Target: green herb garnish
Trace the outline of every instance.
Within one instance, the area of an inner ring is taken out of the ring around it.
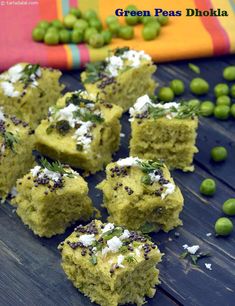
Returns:
[[[192,71],[198,74],[200,74],[200,69],[197,65],[190,63],[189,62],[188,66]]]
[[[47,159],[43,158],[40,161],[41,166],[42,166],[53,172],[56,172],[62,174],[66,174],[68,177],[73,178],[74,176],[75,175],[71,172],[67,172],[64,168],[62,164],[58,161],[57,161],[50,163]]]
[[[4,143],[5,147],[9,148],[9,150],[10,148],[12,152],[15,152],[14,145],[14,144],[18,143],[18,141],[16,137],[12,132],[8,132],[6,131],[3,135],[4,139]]]
[[[120,237],[122,235],[123,231],[124,230],[120,227],[117,227],[113,229],[106,232],[102,235],[102,238],[105,240],[109,240],[115,236]]]
[[[114,54],[115,56],[119,56],[123,55],[126,51],[129,51],[131,49],[128,47],[123,47],[121,48],[117,48],[114,50]]]
[[[150,173],[154,171],[163,167],[163,162],[161,161],[145,160],[147,161],[138,161],[138,164],[141,170],[145,173]]]
[[[101,76],[101,72],[103,73],[107,65],[107,62],[103,61],[97,61],[99,62],[89,63],[86,66],[86,78],[84,81],[85,85],[87,83],[94,83],[100,80]]]
[[[129,255],[125,257],[125,261],[127,261],[129,263],[137,262],[136,258],[132,255]]]
[[[89,260],[93,265],[96,265],[97,263],[97,256],[93,254],[92,254]]]
[[[124,245],[122,245],[119,249],[119,250],[122,254],[126,254],[124,253],[128,252],[128,247]]]
[[[29,64],[25,66],[22,72],[22,78],[21,76],[20,81],[24,82],[24,83],[26,86],[30,84],[30,83],[34,81],[32,78],[32,75],[36,75],[36,73],[38,69],[40,66],[37,64]]]
[[[206,257],[210,257],[211,256],[210,253],[203,253],[201,252],[197,254],[193,254],[189,253],[187,250],[183,252],[179,257],[182,259],[189,258],[192,264],[196,266],[199,259]]]
[[[79,104],[90,104],[90,103],[94,104],[94,101],[91,100],[83,97],[82,94],[83,91],[81,90],[77,91],[79,92],[74,93],[69,97],[67,97],[66,102],[67,107],[69,104],[73,104],[79,106],[81,105]]]
[[[100,123],[104,122],[104,120],[100,115],[96,114],[93,113],[89,111],[84,109],[82,113],[80,109],[78,110],[73,113],[75,118],[78,117],[83,121],[85,122],[90,121],[94,123]]]

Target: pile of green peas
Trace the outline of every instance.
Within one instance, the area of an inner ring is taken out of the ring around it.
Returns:
[[[91,9],[83,12],[78,8],[73,7],[64,18],[63,21],[59,20],[54,20],[50,22],[44,20],[39,22],[33,30],[32,35],[33,40],[37,42],[43,42],[48,45],[53,45],[73,43],[73,44],[86,43],[95,48],[100,48],[111,43],[113,36],[127,40],[134,38],[134,26],[140,23],[143,24],[142,36],[144,40],[153,40],[160,34],[161,26],[168,24],[168,17],[164,16],[154,17],[125,16],[126,25],[121,25],[117,16],[108,16],[105,21],[107,27],[105,29],[95,10]],[[133,11],[137,11],[137,7],[133,5],[129,5],[125,10]]]
[[[223,236],[227,236],[231,234],[233,230],[233,223],[229,218],[225,217],[220,217],[215,223],[215,227],[214,225],[216,235]],[[235,198],[230,198],[223,203],[222,207],[222,211],[223,211],[225,215],[230,216],[235,216]]]

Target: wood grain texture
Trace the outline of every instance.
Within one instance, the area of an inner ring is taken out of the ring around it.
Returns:
[[[158,243],[160,250],[166,254],[160,266],[161,272],[160,276],[161,282],[158,293],[154,298],[149,300],[147,305],[170,306],[180,305],[191,306],[234,306],[235,288],[235,233],[226,238],[215,237],[213,226],[217,218],[222,216],[221,205],[227,199],[235,196],[235,120],[231,119],[224,122],[211,118],[201,118],[197,142],[199,152],[195,157],[195,173],[184,173],[180,171],[173,171],[173,177],[181,189],[185,199],[185,207],[181,215],[184,225],[168,234],[161,232],[150,236]],[[10,205],[6,203],[0,206],[0,288],[1,306],[20,305],[35,306],[60,305],[92,306],[88,299],[78,292],[66,278],[60,266],[60,255],[56,247],[73,229],[68,229],[65,234],[49,239],[42,239],[35,236],[21,222]],[[229,64],[235,64],[235,56],[221,58],[196,60],[192,62],[201,67],[201,76],[208,80],[211,86],[211,93],[201,100],[213,100],[213,88],[216,83],[223,82],[222,69]],[[181,62],[159,65],[156,78],[160,85],[166,85],[174,78],[181,78],[188,85],[191,79],[197,75],[188,68],[188,62]],[[194,267],[185,260],[179,259],[183,244],[193,245],[198,243],[202,251],[210,251],[211,257],[200,260],[198,267]],[[96,207],[100,208],[104,221],[107,216],[107,212],[99,206],[102,202],[102,195],[95,187],[104,177],[104,173],[100,172],[87,178],[90,190],[90,194]],[[113,159],[128,156],[129,150],[130,127],[127,114],[123,114],[122,123],[122,132],[126,135],[121,140],[121,147]],[[217,191],[215,196],[210,198],[201,196],[199,192],[199,187],[202,180],[210,176],[217,181]],[[228,150],[229,154],[227,162],[219,164],[213,163],[210,159],[210,149],[216,145],[224,145]],[[68,91],[76,90],[82,87],[79,81],[80,71],[74,71],[69,73],[64,73],[62,80],[66,85]],[[212,271],[207,270],[204,265],[207,261],[212,264]],[[193,98],[187,88],[185,98]],[[174,234],[176,230],[181,235],[177,238]],[[212,233],[210,237],[205,234]]]

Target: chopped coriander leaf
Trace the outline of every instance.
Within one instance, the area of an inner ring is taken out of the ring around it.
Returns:
[[[141,182],[146,185],[150,185],[151,183],[151,179],[149,175],[145,175],[141,177]]]
[[[92,254],[90,258],[90,262],[94,265],[98,264],[97,263],[97,259],[96,255]]]
[[[119,56],[123,55],[126,51],[129,51],[131,49],[128,47],[123,47],[121,48],[117,48],[114,50],[114,54],[115,56]]]
[[[200,74],[200,69],[197,65],[190,63],[189,62],[188,66],[192,71],[198,74]]]
[[[78,111],[74,112],[74,116],[75,118],[78,117],[83,121],[85,122],[90,121],[96,123],[101,123],[105,120],[100,116],[101,115],[95,114],[87,110],[84,110],[82,113],[81,110],[76,110]]]
[[[181,259],[184,259],[188,257],[193,265],[197,265],[198,260],[202,258],[211,256],[210,253],[203,253],[201,252],[197,254],[191,254],[190,252],[186,251],[184,251],[180,256]]]
[[[182,102],[179,108],[177,113],[176,118],[181,119],[188,118],[199,114],[199,105],[192,105],[186,102]]]
[[[64,169],[62,164],[58,161],[53,162],[51,163],[44,158],[43,157],[40,161],[41,166],[43,166],[43,167],[48,169],[48,170],[62,174],[66,174],[67,176],[73,178],[71,177],[75,177],[74,176],[72,172],[68,172]]]
[[[15,152],[14,148],[14,144],[17,143],[18,143],[18,141],[16,137],[12,132],[7,132],[7,131],[3,134],[4,140],[4,144],[7,148],[11,149],[14,153]]]
[[[125,257],[125,260],[129,263],[137,262],[136,258],[132,255],[129,255]]]
[[[149,173],[161,168],[162,166],[163,168],[163,162],[161,161],[157,161],[150,160],[146,161],[138,161],[138,164],[141,170],[145,173]]]
[[[40,66],[37,64],[31,65],[33,64],[29,64],[25,66],[22,72],[22,78],[21,76],[20,81],[24,82],[24,83],[26,86],[30,84],[29,83],[33,82],[34,80],[32,79],[32,75],[35,75]]]
[[[120,237],[122,235],[123,231],[124,230],[120,227],[117,227],[112,230],[110,230],[106,232],[102,235],[102,238],[105,240],[109,240],[115,236]]]
[[[92,63],[88,63],[86,66],[86,74],[87,76],[85,80],[84,79],[84,83],[94,83],[101,79],[101,73],[105,70],[107,63],[104,61],[97,61],[99,62]]]
[[[66,99],[66,105],[72,104],[80,106],[82,104],[94,104],[94,101],[93,101],[89,99],[84,98],[82,95],[82,91],[81,90],[76,93],[73,93],[71,96]]]

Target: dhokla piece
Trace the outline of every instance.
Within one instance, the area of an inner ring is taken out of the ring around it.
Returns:
[[[104,205],[107,209],[110,216],[108,220],[118,225],[124,226],[129,229],[138,230],[145,232],[157,231],[161,229],[167,232],[177,226],[182,224],[179,215],[183,208],[183,197],[180,190],[175,184],[166,166],[160,161],[143,160],[136,157],[130,157],[118,160],[117,162],[109,164],[106,169],[106,179],[97,186],[103,192],[104,198]]]
[[[49,109],[48,119],[42,121],[36,130],[36,147],[41,153],[51,158],[92,173],[102,169],[107,163],[111,161],[112,155],[119,147],[120,139],[120,124],[119,119],[123,111],[120,107],[104,102],[99,102],[95,96],[87,93],[86,91],[78,91],[71,93],[67,93],[63,98],[59,99],[56,106]]]
[[[102,306],[116,306],[131,303],[139,306],[145,304],[145,296],[153,297],[156,291],[155,286],[160,282],[158,278],[159,270],[155,267],[161,260],[162,255],[156,245],[139,233],[118,227],[111,223],[104,224],[100,221],[94,219],[89,225],[76,227],[74,232],[63,242],[57,247],[61,250],[62,258],[62,266],[67,276],[77,288],[94,302]]]
[[[137,99],[136,103],[130,110],[131,132],[130,151],[130,155],[146,159],[163,159],[167,166],[171,169],[177,168],[186,171],[194,171],[193,160],[194,154],[198,151],[195,145],[197,135],[198,121],[198,108],[185,102],[178,103],[174,102],[164,103],[166,104],[154,103],[147,94]]]
[[[46,159],[41,159],[41,166],[37,165],[27,174],[21,179],[17,180],[17,194],[14,201],[17,207],[16,213],[22,220],[24,224],[28,225],[31,230],[37,235],[45,237],[50,237],[54,235],[63,233],[68,226],[78,220],[88,220],[92,215],[93,211],[91,199],[88,196],[88,186],[84,179],[76,172],[67,166],[63,165],[58,162],[49,163]]]
[[[4,106],[5,112],[14,115],[30,124],[34,128],[38,125],[41,119],[47,115],[48,107],[56,103],[57,100],[60,96],[63,86],[58,82],[61,75],[61,71],[48,68],[42,68],[38,65],[35,65],[23,63],[19,63],[0,75],[0,105]]]
[[[98,94],[102,100],[121,106],[125,112],[135,103],[138,97],[146,93],[153,96],[156,84],[152,78],[153,73],[156,71],[156,67],[153,63],[151,57],[143,51],[138,51],[132,50],[127,47],[119,48],[113,51],[104,61],[87,64],[86,70],[81,75],[82,81],[87,91],[93,93]]]
[[[4,199],[15,185],[17,179],[26,173],[32,167],[34,160],[32,152],[34,145],[34,137],[33,132],[26,122],[24,122],[14,116],[10,116],[4,113],[2,107],[0,107],[0,198],[2,197]]]

